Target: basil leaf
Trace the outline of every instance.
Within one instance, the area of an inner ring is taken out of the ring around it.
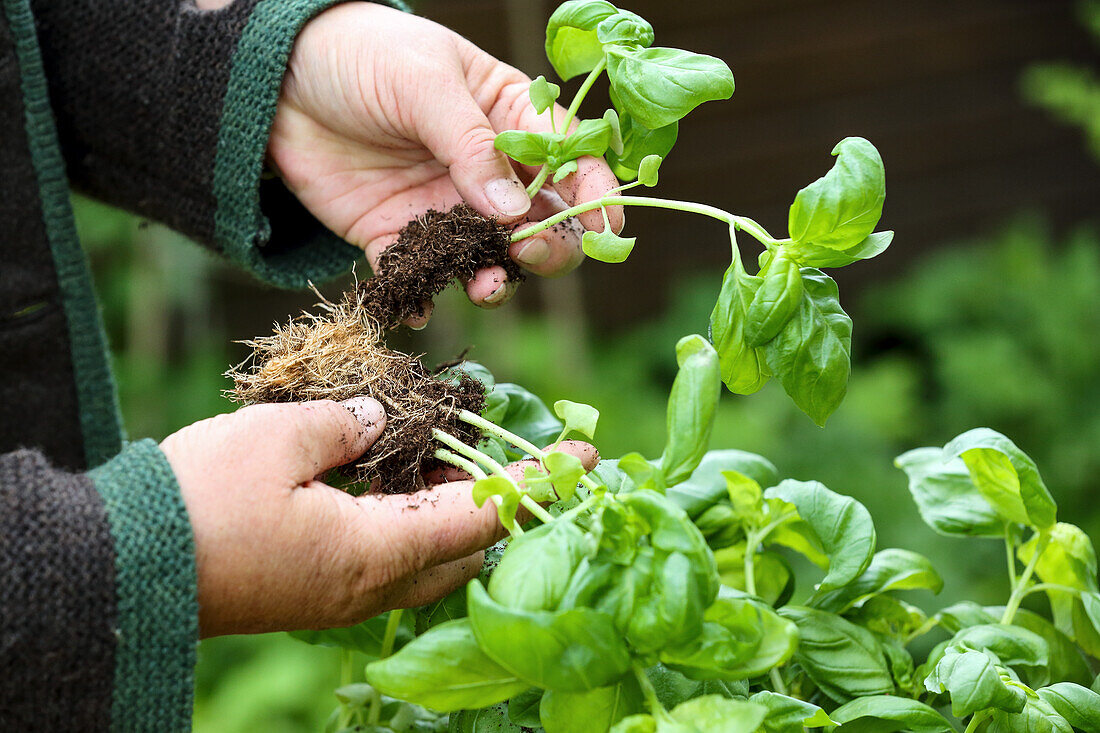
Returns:
[[[630,669],[630,655],[620,633],[616,630],[609,616],[590,609],[580,608],[557,612],[513,610],[497,604],[476,580],[467,585],[469,619],[480,647],[490,658],[526,682],[522,689],[534,685],[548,690],[581,691],[611,684]]]
[[[1028,697],[1022,711],[1013,713],[995,709],[986,730],[990,733],[1073,733],[1071,726],[1056,710],[1050,703],[1040,697]]]
[[[288,632],[290,636],[300,641],[314,645],[339,648],[361,652],[370,657],[379,657],[389,617],[388,612],[350,627],[321,630],[304,630]],[[399,648],[412,639],[414,620],[411,614],[403,614],[395,642],[395,648]]]
[[[1035,565],[1035,573],[1040,580],[1088,593],[1097,591],[1097,558],[1090,538],[1075,525],[1058,522],[1043,537],[1042,552]],[[1097,636],[1085,626],[1091,626],[1083,607],[1086,600],[1079,594],[1051,588],[1047,592],[1056,626],[1066,632],[1073,634],[1087,651],[1093,653],[1091,641]],[[1022,562],[1029,563],[1039,546],[1040,537],[1036,536],[1018,548],[1017,553]]]
[[[366,672],[368,682],[381,692],[442,712],[468,708],[480,708],[500,702],[527,689],[530,685],[492,661],[479,647],[468,620],[463,619],[439,624],[408,644],[395,654],[367,665]]]
[[[807,242],[793,242],[782,246],[782,251],[790,258],[802,266],[820,268],[833,268],[845,266],[861,260],[873,258],[887,249],[894,237],[893,230],[869,234],[864,240],[849,248],[840,250],[820,246]]]
[[[754,694],[749,698],[750,702],[760,705],[768,709],[761,730],[765,733],[803,733],[803,728],[816,728],[835,724],[834,720],[822,709],[816,705],[784,695],[765,690]]]
[[[894,693],[893,681],[880,644],[870,632],[836,615],[805,607],[787,606],[778,610],[778,614],[794,622],[801,637],[793,658],[824,694],[837,702],[843,703],[855,697]]]
[[[532,81],[529,88],[529,97],[534,108],[538,114],[542,114],[553,105],[560,95],[560,87],[547,81],[545,77],[541,75]]]
[[[802,278],[797,264],[781,253],[770,261],[760,286],[756,291],[746,313],[745,337],[749,346],[761,346],[775,337],[797,311],[802,295]]]
[[[1016,713],[1023,709],[1027,695],[1020,687],[1006,685],[994,659],[982,651],[948,647],[925,679],[925,689],[937,693],[948,692],[951,699],[951,708],[953,716],[961,718],[978,711],[993,708]]]
[[[778,471],[772,463],[762,456],[734,449],[707,451],[690,478],[667,490],[666,495],[693,519],[728,495],[727,482],[723,472],[730,470],[736,471],[763,486],[770,486],[778,483]]]
[[[546,455],[543,462],[549,472],[549,479],[553,486],[555,491],[560,499],[567,500],[575,496],[577,483],[586,472],[580,459],[568,453],[555,451]]]
[[[572,523],[564,520],[542,525],[512,540],[490,578],[488,585],[488,594],[495,601],[509,608],[524,610],[551,610],[557,607],[569,584],[575,570],[588,549],[584,533]]]
[[[548,20],[545,44],[546,55],[559,77],[565,80],[594,69],[604,57],[603,44],[598,40],[597,29],[600,23],[620,12],[614,5],[603,0],[567,0],[556,9]]]
[[[660,460],[660,470],[666,486],[673,486],[689,478],[707,451],[720,393],[720,375],[719,358],[713,346],[700,335],[689,335],[677,342],[676,352],[679,369],[670,392],[666,416],[666,444]]]
[[[969,471],[961,459],[944,460],[943,449],[928,447],[908,451],[895,459],[895,465],[907,474],[909,481],[909,490],[925,523],[938,533],[949,536],[1003,537],[1005,532],[1004,522],[970,479]]]
[[[734,90],[733,74],[724,62],[714,57],[671,48],[640,48],[618,45],[605,46],[608,74],[615,97],[615,107],[650,129],[661,128],[676,122],[703,102],[730,98]]]
[[[779,379],[787,393],[803,411],[822,427],[845,396],[850,369],[852,322],[839,304],[837,284],[821,271],[804,267],[801,272],[803,290],[797,311],[775,338],[764,346],[768,370]]]
[[[1100,733],[1100,694],[1080,685],[1067,682],[1062,682],[1037,690],[1037,695],[1048,704],[1074,728],[1079,729],[1087,733]]]
[[[927,615],[920,609],[891,596],[871,596],[861,605],[850,610],[846,615],[849,620],[877,634],[881,637],[901,641],[907,640],[919,629],[923,628],[928,619]]]
[[[521,727],[536,728],[541,725],[539,710],[541,701],[544,695],[544,691],[537,688],[532,688],[522,693],[509,699],[507,706],[507,716],[510,722]]]
[[[589,405],[565,400],[560,400],[554,403],[554,413],[565,422],[565,429],[578,432],[590,439],[593,439],[600,413],[597,409]]]
[[[618,10],[615,14],[600,22],[597,28],[597,38],[604,45],[614,44],[631,45],[646,47],[652,45],[654,38],[654,32],[651,24],[636,14],[626,10]]]
[[[1026,609],[1018,608],[1011,624],[1028,630],[1043,638],[1049,650],[1049,675],[1051,679],[1086,685],[1093,679],[1085,658],[1074,642],[1045,618]],[[995,623],[1003,615],[1004,607],[991,607],[986,609],[991,615],[988,623]]]
[[[761,725],[767,712],[766,707],[750,702],[729,699],[720,695],[705,695],[681,703],[670,711],[671,718],[684,726],[685,733],[689,731],[701,733],[740,733],[757,730]],[[664,729],[659,726],[658,731],[664,733]]]
[[[621,144],[620,150],[616,150],[614,144],[614,131],[606,158],[614,174],[620,179],[626,181],[638,177],[641,161],[653,154],[663,158],[668,155],[675,143],[678,135],[678,122],[653,130],[647,128],[631,118],[630,114],[622,113],[619,117]]]
[[[494,141],[494,147],[521,164],[532,166],[538,166],[548,162],[551,157],[558,154],[563,135],[554,133],[540,133],[516,130],[508,130],[497,134]]]
[[[653,187],[657,185],[659,178],[659,168],[662,161],[661,156],[651,154],[642,159],[639,166],[638,173],[638,181],[643,185],[649,187]]]
[[[829,715],[840,726],[837,733],[893,733],[897,731],[910,731],[914,733],[952,733],[954,729],[945,717],[934,709],[918,701],[890,695],[877,695],[855,699],[839,707]]]
[[[928,589],[938,594],[943,586],[943,580],[927,558],[917,553],[901,549],[885,549],[874,554],[870,564],[861,575],[849,583],[831,591],[817,591],[806,604],[820,609],[837,613],[842,613],[873,596],[892,590]]]
[[[582,236],[582,249],[586,256],[603,262],[615,264],[625,261],[633,249],[636,241],[636,237],[621,237],[612,230],[607,214],[606,209],[602,209],[604,224],[602,231],[598,232],[588,230]]]
[[[763,349],[750,346],[745,331],[747,311],[761,283],[761,277],[747,275],[738,259],[726,270],[719,295],[710,319],[710,336],[719,355],[722,380],[732,393],[748,395],[756,392],[767,382],[770,374],[766,365]]]
[[[541,399],[521,386],[510,383],[501,383],[494,386],[489,396],[497,395],[505,400],[499,416],[493,419],[497,425],[526,439],[536,445],[543,446],[548,444],[556,438],[563,426]],[[515,459],[523,456],[516,454]]]
[[[447,733],[522,733],[521,727],[509,720],[506,705],[500,704],[476,710],[463,710],[451,713],[448,723]],[[363,733],[384,733],[390,729],[386,728],[371,728],[363,729]],[[348,728],[338,733],[358,733],[359,729]]]
[[[798,516],[812,528],[828,558],[829,565],[827,574],[818,586],[818,593],[822,594],[844,586],[857,578],[870,565],[876,542],[876,534],[873,522],[867,509],[853,498],[834,493],[819,482],[805,482],[788,479],[765,491],[765,498],[777,498],[792,504],[797,508]]]
[[[1004,519],[1039,529],[1046,529],[1055,523],[1057,505],[1042,481],[1035,463],[1008,438],[988,428],[976,428],[956,437],[944,449],[946,458],[961,456],[966,464],[973,482],[981,493]]]
[[[987,650],[995,654],[1003,666],[1027,670],[1031,679],[1046,672],[1049,661],[1049,652],[1047,644],[1041,636],[1018,626],[997,623],[970,626],[959,631],[951,640],[950,645],[977,650]],[[1047,682],[1040,677],[1040,684]]]
[[[588,119],[581,121],[577,129],[564,139],[559,155],[562,162],[575,159],[587,155],[599,157],[605,153],[609,146],[612,133],[611,125],[604,119]]]
[[[837,158],[831,170],[824,176],[800,191],[790,209],[788,225],[790,236],[795,242],[804,242],[831,249],[847,250],[858,245],[872,233],[880,218],[885,198],[885,176],[883,164],[878,152],[869,141],[858,137],[849,137],[839,142],[830,153]]]
[[[570,692],[550,691],[543,696],[540,711],[541,724],[547,733],[588,733],[607,730],[624,718],[644,711],[643,695],[636,681],[631,677],[627,677],[617,684],[581,692]]]

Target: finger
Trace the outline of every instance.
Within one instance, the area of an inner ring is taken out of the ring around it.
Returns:
[[[443,83],[438,87],[444,92],[432,104],[433,114],[424,117],[417,129],[419,137],[439,162],[448,167],[451,179],[462,198],[482,214],[500,220],[511,221],[525,214],[530,206],[529,197],[506,156],[494,147],[496,133],[485,114],[470,94],[467,82],[463,79],[454,83]]]
[[[407,590],[393,602],[396,608],[415,608],[438,600],[463,586],[478,575],[484,562],[484,553],[480,551],[463,558],[422,570],[409,581]]]
[[[393,561],[398,566],[425,567],[462,558],[488,546],[507,534],[499,521],[495,505],[489,500],[480,508],[474,504],[471,494],[474,481],[466,480],[443,484],[407,497],[387,497],[383,500],[404,501],[406,506],[416,506],[416,511],[394,511],[386,529],[390,536],[401,539],[387,544],[396,555]],[[562,441],[557,450],[577,456],[588,471],[598,463],[599,455],[594,446],[578,441]],[[522,479],[524,468],[538,463],[534,459],[511,464],[506,469],[517,481]],[[373,501],[365,497],[362,501]]]
[[[479,270],[465,284],[465,290],[472,303],[481,307],[490,309],[498,307],[509,301],[518,288],[518,282],[508,279],[506,271],[498,264]]]
[[[559,276],[571,271],[583,261],[582,238],[583,230],[576,218],[570,218],[535,235],[512,243],[509,253],[515,261],[532,273],[547,277]],[[530,222],[537,222],[566,209],[566,204],[557,192],[549,188],[542,188],[533,201],[532,208],[524,223],[514,225],[515,230],[528,226]]]
[[[297,486],[331,468],[346,464],[362,455],[379,436],[385,425],[385,412],[380,403],[368,397],[359,397],[340,403],[328,400],[299,403],[257,405],[244,408],[232,416],[240,423],[238,461],[256,464],[289,486]]]

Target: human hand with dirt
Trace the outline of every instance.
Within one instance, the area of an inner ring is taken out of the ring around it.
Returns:
[[[430,209],[444,211],[464,200],[480,213],[512,226],[542,219],[573,204],[598,198],[619,184],[603,159],[580,158],[577,171],[527,199],[524,181],[532,180],[537,170],[513,164],[493,146],[495,133],[509,129],[550,131],[550,114],[538,115],[528,100],[529,77],[492,57],[453,32],[430,21],[374,3],[349,2],[324,11],[305,26],[295,44],[270,138],[268,156],[287,186],[320,221],[341,237],[365,250],[372,266],[406,223]],[[578,216],[579,223],[560,226],[511,245],[510,254],[516,262],[535,274],[554,277],[573,269],[583,258],[581,242],[582,227],[602,232],[603,218],[598,210]],[[501,266],[481,269],[464,284],[470,300],[490,308],[504,303],[516,289]],[[622,207],[609,207],[610,224],[617,232],[623,225]],[[409,325],[422,326],[430,315],[429,302],[423,313],[405,320]],[[565,110],[558,108],[555,115],[563,120]]]
[[[478,574],[482,563],[481,550],[505,535],[492,504],[477,508],[471,498],[472,483],[450,473],[438,477],[443,483],[412,494],[390,495],[372,492],[357,498],[325,484],[316,477],[359,457],[380,435],[387,419],[381,405],[371,398],[357,398],[341,403],[330,401],[257,405],[196,423],[169,436],[160,444],[174,471],[194,530],[201,636],[347,626],[392,608],[424,605],[450,592]],[[595,449],[585,443],[565,443],[560,449],[576,454],[590,470],[598,459]],[[509,468],[522,477],[522,463]]]

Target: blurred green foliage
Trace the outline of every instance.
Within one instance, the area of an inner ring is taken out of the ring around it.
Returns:
[[[818,480],[865,503],[875,518],[882,546],[919,546],[948,581],[937,606],[1002,585],[987,569],[1000,566],[1002,549],[998,543],[961,545],[932,533],[919,519],[892,458],[911,447],[941,444],[967,428],[985,424],[1009,435],[1036,460],[1061,509],[1094,536],[1100,536],[1100,510],[1091,498],[1100,488],[1100,298],[1100,235],[1088,226],[1056,236],[1040,217],[1021,217],[992,236],[943,248],[895,279],[868,288],[845,304],[855,320],[854,372],[847,398],[825,431],[814,426],[774,384],[750,398],[724,394],[714,432],[712,447],[735,447],[769,456],[785,476]],[[124,413],[131,435],[161,437],[182,425],[233,408],[219,393],[227,385],[221,375],[235,353],[226,324],[223,291],[242,281],[182,237],[93,203],[77,201],[80,229],[92,259],[116,366]],[[451,358],[467,344],[477,345],[470,356],[487,364],[500,378],[521,383],[550,401],[566,398],[595,404],[603,413],[595,441],[606,457],[637,450],[654,457],[664,442],[664,403],[675,372],[674,344],[681,335],[704,331],[721,273],[707,273],[675,283],[671,308],[659,319],[616,333],[586,335],[586,324],[513,308],[487,313],[470,307],[458,291],[440,298],[433,326],[420,334],[398,336],[403,347],[427,352],[427,362]],[[337,654],[278,635],[214,639],[200,645],[195,725],[197,731],[316,730],[333,707],[338,674]],[[565,352],[574,363],[567,369],[551,356]]]

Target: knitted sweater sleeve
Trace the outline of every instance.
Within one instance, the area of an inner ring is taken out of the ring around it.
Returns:
[[[24,450],[0,456],[0,680],[0,729],[68,731],[132,730],[183,731],[191,729],[192,677],[198,635],[196,577],[191,529],[171,468],[153,440],[129,444],[118,456],[88,474],[55,469],[39,452]]]
[[[199,11],[192,0],[31,0],[62,149],[71,181],[78,190],[169,225],[217,251],[271,284],[297,288],[342,273],[360,252],[337,238],[305,211],[277,179],[264,178],[265,150],[281,84],[296,33],[311,17],[339,0],[236,0],[220,11]]]

